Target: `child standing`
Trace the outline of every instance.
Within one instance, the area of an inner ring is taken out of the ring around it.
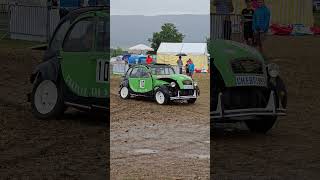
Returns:
[[[190,62],[188,66],[189,70],[189,75],[192,79],[193,77],[193,75],[195,70],[195,66],[190,58]]]
[[[266,33],[268,32],[270,20],[270,11],[267,7],[264,2],[264,0],[257,0],[258,6],[258,7],[255,11],[254,15],[253,16],[253,22],[252,26],[254,33],[254,37],[255,45],[258,46],[259,49],[261,53],[263,52],[262,41],[263,40]]]
[[[252,0],[246,0],[247,8],[243,9],[241,15],[242,13],[242,23],[243,33],[246,44],[251,45],[253,44],[253,32],[252,23],[253,19],[254,11],[252,4]]]

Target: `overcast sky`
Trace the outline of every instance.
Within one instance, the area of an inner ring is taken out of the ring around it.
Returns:
[[[210,14],[210,0],[110,0],[111,15],[147,15],[145,16],[176,14]]]

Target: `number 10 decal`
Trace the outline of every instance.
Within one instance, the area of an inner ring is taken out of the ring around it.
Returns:
[[[101,83],[107,83],[109,80],[109,61],[105,59],[99,59],[97,60],[96,73],[96,82]]]

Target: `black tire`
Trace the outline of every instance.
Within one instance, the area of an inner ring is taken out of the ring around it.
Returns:
[[[156,89],[154,94],[154,98],[156,102],[160,105],[165,105],[169,103],[170,102],[170,98],[168,94],[166,89],[163,87],[159,87],[161,88]],[[163,102],[159,102],[157,99],[157,93],[162,93],[163,95]]]
[[[217,109],[218,99],[219,93],[222,92],[222,91],[224,87],[224,82],[220,73],[214,64],[213,64],[211,68],[210,84],[211,88],[210,95],[210,111],[215,111]]]
[[[260,133],[264,134],[268,132],[274,125],[277,119],[277,117],[273,116],[266,116],[262,117],[259,117],[259,119],[253,120],[249,120],[245,121],[246,124],[250,131],[256,133]]]
[[[257,133],[267,133],[274,125],[277,119],[277,116],[259,116],[257,120],[249,120],[245,121],[246,124],[250,131]],[[278,108],[279,106],[279,97],[283,108],[286,108],[287,106],[287,91],[285,85],[283,81],[279,76],[276,80],[276,87],[272,88],[275,92],[276,107]],[[281,92],[285,93],[284,94],[280,96]]]
[[[197,99],[196,98],[192,98],[194,99],[190,99],[186,101],[190,104],[194,104],[195,103]]]
[[[282,80],[279,76],[276,80],[275,94],[276,94],[277,107],[279,107],[278,101],[279,103],[279,99],[280,97],[281,104],[283,108],[287,108],[287,90],[283,80]],[[281,95],[281,93],[282,92],[285,94]]]
[[[197,96],[200,96],[200,90],[198,86],[195,88],[195,89],[197,93]]]
[[[60,86],[56,83],[52,81],[55,86],[57,89],[57,98],[56,103],[51,111],[47,113],[40,113],[35,104],[35,97],[36,91],[40,84],[46,80],[41,78],[40,74],[37,79],[35,81],[31,95],[31,109],[34,116],[38,119],[44,120],[53,119],[57,119],[61,117],[66,109],[67,109],[65,105],[64,104],[62,93]]]

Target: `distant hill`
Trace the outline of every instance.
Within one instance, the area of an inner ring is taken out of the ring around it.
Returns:
[[[204,42],[207,36],[209,38],[210,26],[210,15],[164,15],[158,16],[126,15],[112,15],[111,18],[111,47],[116,47],[127,48],[137,44],[142,43],[149,45],[151,44],[147,40],[152,37],[153,32],[158,32],[164,23],[174,23],[180,32],[186,35],[184,42]]]

